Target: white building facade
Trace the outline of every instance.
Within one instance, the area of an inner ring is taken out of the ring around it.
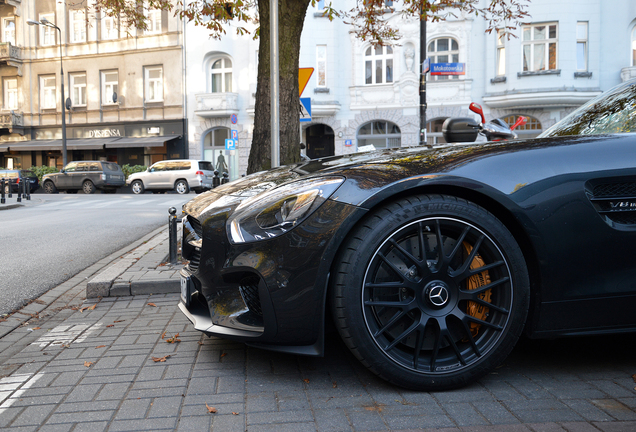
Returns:
[[[615,85],[636,75],[636,3],[631,0],[551,0],[532,0],[527,23],[517,28],[510,39],[487,32],[483,18],[461,14],[442,23],[427,23],[427,55],[433,63],[464,63],[464,75],[427,77],[427,140],[429,144],[442,142],[441,125],[446,118],[474,116],[467,108],[473,100],[483,106],[487,119],[503,118],[511,124],[520,114],[528,117],[529,123],[518,131],[521,137],[534,137],[588,100]],[[391,46],[376,47],[355,37],[341,20],[329,21],[322,12],[323,1],[315,8],[310,6],[305,21],[301,43],[300,67],[314,67],[314,72],[301,97],[311,97],[312,117],[310,122],[299,123],[308,156],[315,157],[352,153],[369,144],[382,148],[419,145],[420,21],[416,18],[406,18],[387,9],[386,18],[401,32],[401,39]],[[232,28],[220,41],[208,38],[205,28],[186,25],[186,82],[189,156],[213,161],[219,171],[228,171],[231,179],[245,175],[252,137],[259,40],[233,34]],[[233,130],[238,139],[236,150],[225,150],[225,138],[231,138]],[[337,5],[347,10],[352,0]]]

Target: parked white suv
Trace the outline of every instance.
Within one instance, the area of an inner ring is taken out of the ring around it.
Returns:
[[[144,172],[136,173],[131,174],[127,180],[127,184],[131,186],[133,194],[141,194],[148,190],[155,192],[161,192],[173,190],[180,194],[186,194],[193,190],[198,193],[211,189],[214,174],[214,170],[211,162],[207,161],[191,160],[166,160],[155,163]]]

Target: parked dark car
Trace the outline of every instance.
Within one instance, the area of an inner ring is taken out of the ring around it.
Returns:
[[[46,193],[55,193],[59,191],[65,191],[68,193],[75,193],[80,190],[87,194],[92,194],[98,189],[102,190],[106,193],[114,193],[117,189],[125,184],[125,176],[119,165],[113,162],[99,161],[77,161],[68,163],[59,173],[47,174],[43,176],[42,183],[42,187]]]
[[[617,87],[582,107],[535,139],[471,144],[451,144],[432,149],[408,148],[326,158],[270,170],[219,187],[184,204],[182,251],[189,263],[181,270],[181,309],[197,329],[207,334],[237,340],[252,346],[299,354],[322,355],[326,321],[331,318],[351,352],[374,373],[397,385],[420,390],[442,390],[463,386],[489,373],[505,359],[521,335],[538,338],[636,331],[636,254],[636,80]]]
[[[20,187],[22,182],[28,181],[30,189],[30,193],[36,191],[39,187],[38,177],[30,170],[0,170],[0,179],[5,178],[5,194],[8,194],[10,189],[13,194],[21,191]]]

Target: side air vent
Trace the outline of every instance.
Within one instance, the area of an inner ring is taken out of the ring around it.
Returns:
[[[588,185],[587,192],[589,198],[594,207],[607,223],[616,228],[636,228],[636,182],[598,182],[593,185]]]

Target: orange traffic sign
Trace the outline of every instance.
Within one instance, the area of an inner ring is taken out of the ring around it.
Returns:
[[[299,96],[301,96],[309,80],[313,73],[314,69],[315,68],[299,68]]]

